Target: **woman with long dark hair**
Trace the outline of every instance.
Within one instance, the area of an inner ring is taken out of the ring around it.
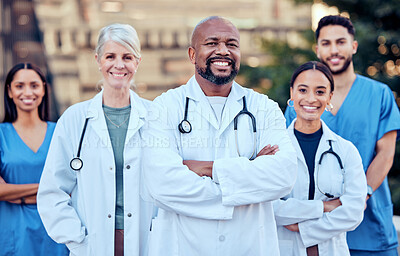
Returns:
[[[21,63],[14,66],[7,75],[4,90],[4,101],[5,117],[4,122],[0,124],[0,255],[67,255],[69,250],[63,245],[58,245],[47,235],[37,211],[36,200],[37,190],[53,132],[56,124],[49,121],[49,101],[48,86],[44,75],[40,69],[31,63]]]

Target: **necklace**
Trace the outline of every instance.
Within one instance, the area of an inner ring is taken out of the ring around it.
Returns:
[[[111,120],[105,112],[104,113],[105,117],[115,126],[118,128],[119,128],[129,119],[130,115],[127,115],[126,119],[121,123],[118,125]]]

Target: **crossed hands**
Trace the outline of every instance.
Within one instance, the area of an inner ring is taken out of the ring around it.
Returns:
[[[341,205],[343,205],[342,204],[339,198],[336,199],[328,201],[324,201],[323,204],[324,208],[324,212],[330,212],[332,211]],[[299,232],[299,228],[298,223],[294,223],[296,224],[292,224],[284,226],[286,228],[291,231],[295,232]]]
[[[205,161],[187,160],[183,160],[183,164],[187,166],[190,170],[200,176],[205,176],[212,177],[212,173],[213,161]],[[271,146],[269,143],[268,145],[263,148],[257,155],[256,157],[262,156],[265,155],[275,155],[279,150],[279,149],[278,145]]]

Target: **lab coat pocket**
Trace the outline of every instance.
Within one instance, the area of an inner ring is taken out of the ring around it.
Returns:
[[[157,256],[161,255],[176,256],[178,255],[178,247],[177,234],[174,230],[174,220],[167,220],[156,217],[156,218],[152,220],[152,229],[149,236],[149,256]]]
[[[70,251],[70,256],[86,256],[92,255],[92,252],[90,248],[93,243],[95,236],[95,234],[89,234],[91,235],[87,235],[84,240],[80,243],[71,243],[67,244],[67,246]]]
[[[293,240],[279,240],[279,245],[280,255],[285,256],[290,256],[294,255],[293,250]]]

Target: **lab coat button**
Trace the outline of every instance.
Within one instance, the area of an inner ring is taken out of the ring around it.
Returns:
[[[112,217],[111,214],[108,214],[108,218],[111,218]]]
[[[130,217],[133,215],[130,213],[128,213],[127,216]]]
[[[113,170],[113,168],[111,167],[108,168],[111,170]]]
[[[223,242],[225,240],[225,236],[224,235],[220,235],[219,237],[219,241]]]
[[[127,164],[126,169],[130,169],[130,165],[128,165]]]

